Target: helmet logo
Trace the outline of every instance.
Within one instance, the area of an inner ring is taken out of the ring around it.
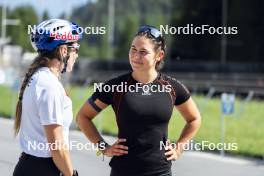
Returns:
[[[75,35],[70,32],[67,34],[65,31],[64,34],[60,34],[55,32],[51,33],[50,32],[50,37],[54,38],[54,40],[61,40],[74,41],[78,41],[80,39],[80,35]]]

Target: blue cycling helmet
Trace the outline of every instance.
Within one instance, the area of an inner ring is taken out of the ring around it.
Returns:
[[[51,20],[47,20],[40,23],[31,34],[30,37],[31,43],[33,47],[36,51],[41,51],[45,50],[46,51],[53,51],[57,46],[65,44],[70,43],[76,42],[82,38],[82,34],[79,30],[79,26],[76,24],[72,22],[66,20],[58,19],[49,19]]]

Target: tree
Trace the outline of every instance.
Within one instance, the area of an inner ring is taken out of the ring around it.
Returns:
[[[158,25],[169,22],[168,13],[168,8],[171,4],[171,0],[144,0],[146,1],[135,0],[131,1],[115,0],[115,20],[114,43],[114,59],[121,58],[127,59],[128,51],[129,46],[132,41],[133,37],[137,31],[139,25],[147,23],[158,27]],[[87,4],[81,7],[74,9],[71,17],[72,21],[83,26],[105,26],[108,32],[108,1],[89,1]],[[88,46],[87,48],[93,48],[99,52],[90,52],[89,57],[91,53],[97,54],[95,58],[101,57],[105,58],[106,57],[109,46],[107,39],[107,33],[103,35],[85,35],[85,40],[84,44]]]
[[[7,35],[11,37],[12,43],[22,46],[23,49],[27,51],[33,51],[33,49],[30,43],[29,36],[30,32],[28,29],[28,25],[31,25],[33,28],[33,25],[37,24],[38,20],[37,14],[36,13],[34,9],[30,6],[20,6],[22,7],[18,7],[9,13],[8,18],[14,19],[18,19],[20,20],[20,24],[17,26],[7,26]]]
[[[42,17],[42,21],[48,20],[49,19],[49,15],[47,10],[46,9],[43,13]]]

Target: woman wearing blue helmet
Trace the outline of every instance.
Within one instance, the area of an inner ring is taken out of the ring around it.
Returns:
[[[70,158],[68,141],[69,127],[72,121],[72,104],[71,100],[67,95],[60,81],[60,75],[65,72],[71,72],[76,59],[78,55],[79,44],[76,42],[83,37],[78,31],[78,25],[68,21],[59,19],[51,19],[40,23],[30,37],[32,45],[38,54],[25,75],[20,91],[16,109],[16,115],[14,127],[15,135],[19,135],[19,141],[22,152],[14,171],[13,176],[55,176],[62,175],[67,176],[78,175],[77,171],[74,172]]]

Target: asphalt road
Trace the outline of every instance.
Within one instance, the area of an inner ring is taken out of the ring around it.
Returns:
[[[172,168],[173,176],[212,176],[210,175],[219,176],[264,176],[264,162],[260,160],[240,158],[228,157],[221,157],[216,154],[212,154],[201,152],[185,152],[177,161],[173,162]],[[13,138],[12,133],[12,125],[13,121],[1,118],[0,119],[0,176],[11,176],[16,163],[21,152],[19,147],[17,140]],[[74,167],[78,170],[81,176],[108,176],[110,172],[110,167],[108,166],[109,158],[105,158],[104,162],[101,157],[97,157],[94,150],[78,150],[74,147],[71,151],[71,155],[73,162]],[[78,142],[84,144],[88,142],[81,132],[72,130],[70,133],[70,140]],[[106,136],[106,140],[110,143],[114,142],[116,138]]]

